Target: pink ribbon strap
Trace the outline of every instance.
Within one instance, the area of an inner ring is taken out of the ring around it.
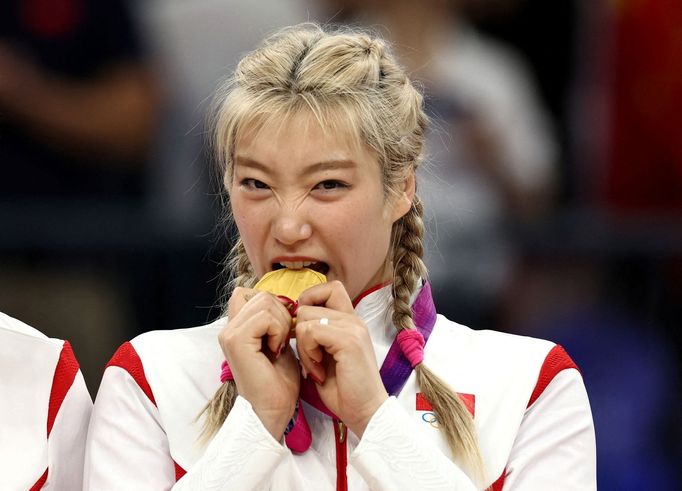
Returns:
[[[403,329],[398,333],[397,338],[401,350],[413,368],[422,362],[424,358],[424,349],[425,341],[423,335],[415,329]]]
[[[311,445],[312,441],[312,436],[311,431],[303,410],[303,406],[301,405],[299,399],[297,414],[292,426],[285,434],[285,440],[288,448],[297,453],[305,453]]]
[[[221,372],[220,379],[221,383],[224,383],[229,380],[231,381],[235,379],[227,362],[228,361],[223,361],[221,365]]]

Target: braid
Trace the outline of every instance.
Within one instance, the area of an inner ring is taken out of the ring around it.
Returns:
[[[400,329],[414,329],[410,304],[410,297],[417,288],[417,281],[426,275],[426,269],[422,260],[423,252],[422,238],[424,234],[424,227],[422,219],[423,207],[419,198],[416,194],[410,211],[396,222],[393,231],[393,238],[392,242],[395,246],[393,256],[394,271],[393,294],[394,301],[393,310],[393,323]]]
[[[460,399],[448,385],[422,363],[415,367],[418,386],[433,407],[443,432],[454,457],[459,460],[470,476],[480,485],[484,482],[484,466],[477,440],[473,419]],[[398,330],[415,328],[410,307],[410,297],[416,289],[419,278],[425,275],[426,269],[422,260],[424,227],[422,218],[423,207],[419,197],[415,196],[411,210],[397,222],[394,228],[394,251],[393,322]]]
[[[238,394],[235,381],[233,380],[226,380],[218,389],[212,398],[203,409],[197,418],[206,413],[206,417],[203,428],[199,438],[200,442],[205,443],[214,435],[224,422],[235,403]],[[229,289],[238,286],[251,286],[255,280],[255,276],[241,239],[237,239],[228,259],[225,266],[234,273],[234,277],[229,283]]]
[[[235,402],[238,394],[236,384],[233,380],[228,380],[219,387],[213,397],[206,405],[196,419],[198,420],[202,415],[206,415],[202,431],[199,437],[199,442],[206,443],[212,438],[225,421]]]

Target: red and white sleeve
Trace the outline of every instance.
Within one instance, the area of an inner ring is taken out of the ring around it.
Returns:
[[[543,365],[513,446],[503,478],[502,491],[527,490],[544,490],[548,489],[585,491],[596,490],[596,449],[594,427],[588,398],[581,375],[574,363],[559,345],[549,352]]]
[[[167,438],[163,429],[153,394],[146,380],[140,359],[130,343],[125,343],[117,351],[105,370],[96,399],[88,433],[84,471],[84,490],[137,489],[171,489],[175,482],[175,467],[170,455]]]
[[[216,490],[233,489],[263,489],[269,487],[270,478],[285,459],[289,470],[293,464],[291,452],[272,437],[262,424],[248,402],[239,397],[227,419],[201,457],[187,473],[172,458],[168,440],[152,390],[146,378],[140,358],[131,344],[126,342],[116,353],[107,367],[97,397],[88,435],[85,466],[84,489],[100,491],[112,489]]]
[[[54,373],[48,408],[47,433],[48,437],[48,466],[42,477],[32,488],[47,490],[78,489],[82,488],[82,472],[88,423],[92,407],[92,402],[77,361],[69,343],[65,340]]]

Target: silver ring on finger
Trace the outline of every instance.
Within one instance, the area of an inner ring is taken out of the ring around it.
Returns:
[[[319,319],[319,324],[323,326],[325,326],[329,325],[329,320],[327,317],[323,317]]]

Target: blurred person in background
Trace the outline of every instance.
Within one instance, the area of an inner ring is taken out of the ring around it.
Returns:
[[[574,93],[569,106],[572,118],[567,131],[573,147],[568,167],[574,193],[548,224],[525,238],[524,259],[506,293],[500,327],[510,331],[552,339],[568,348],[580,366],[591,394],[598,444],[598,488],[604,490],[675,489],[678,462],[682,457],[681,390],[682,256],[682,157],[679,115],[682,110],[682,39],[679,34],[682,23],[682,3],[672,0],[646,0],[637,2],[579,2],[579,27],[576,45],[576,79],[572,81]],[[544,32],[554,27],[538,14],[536,22]]]
[[[158,101],[156,83],[145,59],[129,7],[124,0],[99,1],[93,0],[11,0],[0,3],[0,219],[3,229],[0,262],[0,307],[34,324],[42,325],[49,334],[72,339],[82,353],[85,370],[94,376],[114,344],[124,336],[126,327],[134,324],[131,304],[120,276],[125,269],[117,259],[105,255],[112,236],[125,240],[139,232],[133,226],[143,203],[147,154],[154,131]]]
[[[50,338],[20,321],[0,312],[0,407],[0,490],[81,490],[86,436],[92,403],[77,361],[68,341]]]
[[[394,42],[413,77],[425,86],[428,109],[438,128],[429,135],[429,165],[422,169],[420,186],[428,213],[426,220],[428,234],[426,259],[437,305],[450,317],[477,327],[490,326],[499,299],[508,281],[514,260],[514,253],[504,228],[512,224],[533,222],[546,214],[551,205],[556,185],[557,146],[551,122],[540,101],[529,69],[513,49],[476,31],[465,15],[469,2],[465,0],[429,0],[424,2],[377,0],[365,1],[335,0],[327,2],[331,11],[339,10],[337,18],[375,26]]]

